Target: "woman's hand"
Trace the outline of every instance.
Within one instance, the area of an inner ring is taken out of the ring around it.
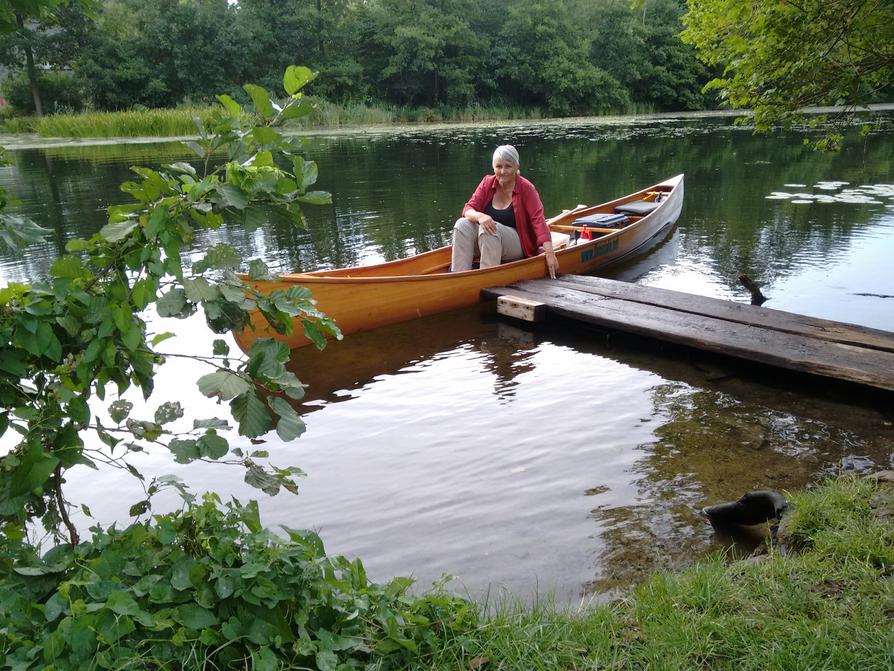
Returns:
[[[547,268],[551,279],[556,279],[556,273],[559,269],[559,264],[555,253],[550,243],[545,243],[543,248],[546,259]]]
[[[491,216],[483,213],[479,213],[477,223],[487,234],[495,235],[497,223]]]

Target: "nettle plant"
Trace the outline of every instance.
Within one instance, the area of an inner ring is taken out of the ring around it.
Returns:
[[[288,332],[296,321],[320,348],[328,336],[341,337],[335,325],[315,308],[309,292],[300,288],[260,295],[236,274],[244,261],[234,247],[219,243],[196,255],[193,245],[196,232],[236,220],[249,229],[259,226],[271,208],[301,224],[301,205],[330,203],[329,193],[310,190],[317,178],[317,166],[302,157],[302,141],[275,130],[282,122],[305,115],[313,109],[300,90],[316,76],[309,69],[291,65],[284,74],[285,102],[279,105],[260,86],[245,86],[253,104],[247,109],[228,96],[219,96],[220,108],[191,146],[199,160],[152,169],[133,168],[139,179],[121,185],[135,202],[110,208],[108,224],[89,240],[71,240],[51,268],[48,281],[9,285],[0,291],[0,433],[18,440],[0,460],[0,668],[279,668],[283,665],[324,669],[384,668],[408,661],[475,614],[466,603],[440,593],[417,599],[406,594],[410,581],[398,578],[383,587],[369,582],[360,562],[327,556],[316,534],[288,529],[283,537],[261,527],[256,503],[224,502],[211,493],[198,503],[181,481],[170,476],[146,480],[129,459],[139,452],[166,448],[177,462],[226,461],[244,466],[246,481],[271,495],[283,488],[295,492],[299,468],[269,465],[263,451],[244,452],[221,435],[231,420],[214,417],[193,419],[191,431],[175,432],[171,427],[185,416],[179,401],[165,400],[147,417],[135,416],[134,404],[121,396],[135,387],[149,401],[156,373],[170,356],[157,348],[173,333],[153,333],[143,316],[152,306],[161,317],[187,318],[200,310],[215,334],[247,327],[251,310],[258,310],[277,331]],[[289,349],[270,339],[258,339],[247,355],[231,356],[224,339],[214,339],[211,353],[193,357],[212,368],[196,382],[202,394],[227,402],[239,434],[255,440],[274,429],[284,441],[298,437],[305,427],[288,400],[302,398],[304,385],[286,367]],[[81,540],[63,484],[70,468],[107,466],[126,469],[144,485],[145,497],[129,509],[137,520],[124,529],[92,527],[90,539]],[[0,242],[13,246],[37,241],[45,230],[2,211],[8,199],[0,191]],[[151,516],[152,496],[171,486],[182,492],[183,509]],[[247,262],[251,280],[271,276],[262,260]],[[47,552],[29,538],[41,527],[54,539]]]

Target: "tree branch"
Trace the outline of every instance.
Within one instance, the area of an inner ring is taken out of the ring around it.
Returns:
[[[69,534],[69,541],[72,547],[79,545],[79,535],[68,514],[67,506],[62,491],[62,465],[60,461],[56,466],[54,474],[54,490],[57,507],[61,518]]]

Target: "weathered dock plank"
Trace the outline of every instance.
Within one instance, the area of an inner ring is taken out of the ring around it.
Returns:
[[[855,383],[894,392],[894,335],[881,331],[714,299],[598,278],[563,276],[557,280],[534,280],[511,286],[486,289],[481,293],[493,298],[508,294],[544,303],[550,312],[568,318],[615,330],[625,331],[703,350],[801,372]]]
[[[636,302],[659,305],[680,311],[712,317],[835,342],[894,352],[894,333],[851,324],[826,320],[774,309],[695,295],[677,291],[639,285],[596,277],[573,275],[561,275],[556,282],[584,292]]]

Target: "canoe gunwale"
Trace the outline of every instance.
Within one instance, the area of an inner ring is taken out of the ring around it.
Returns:
[[[446,246],[406,258],[374,265],[282,275],[272,280],[251,280],[241,274],[246,283],[264,294],[298,285],[310,290],[319,310],[332,318],[345,335],[472,305],[479,301],[483,289],[547,276],[548,272],[544,254],[517,260],[489,268],[455,272],[431,272],[449,268],[451,248]],[[549,226],[563,226],[582,216],[599,212],[613,212],[615,207],[647,197],[657,190],[668,195],[651,213],[632,217],[630,223],[609,233],[556,250],[561,273],[584,274],[610,267],[646,249],[660,233],[674,224],[679,216],[683,200],[683,178],[681,174],[642,190],[599,205],[575,207],[547,220]],[[274,332],[258,310],[251,315],[251,324],[233,335],[240,348],[247,352],[256,338],[271,337],[295,348],[310,344],[298,324],[290,336]]]
[[[543,254],[504,263],[491,268],[454,272],[425,272],[402,275],[390,274],[374,275],[369,273],[376,268],[398,267],[411,259],[416,261],[431,258],[433,262],[429,268],[436,268],[444,265],[444,256],[449,260],[451,246],[448,245],[410,257],[371,266],[359,266],[341,269],[284,274],[277,277],[275,282],[291,284],[362,284],[425,281],[436,279],[456,279],[472,275],[481,276],[488,273],[523,267],[529,264],[541,262]],[[562,258],[578,254],[582,250],[607,242],[638,229],[646,227],[648,223],[662,215],[676,200],[673,196],[684,179],[682,174],[634,193],[602,204],[590,206],[579,206],[548,219],[546,223],[549,227],[570,225],[559,222],[569,219],[596,213],[602,210],[613,211],[615,207],[638,199],[642,196],[654,194],[657,189],[668,195],[651,213],[636,218],[631,223],[588,241],[555,251],[561,265]],[[624,253],[623,259],[642,248],[644,244],[666,227],[666,224],[644,241]],[[349,275],[351,271],[364,274]],[[240,273],[243,280],[248,277]],[[611,264],[617,262],[617,258],[612,260]]]

